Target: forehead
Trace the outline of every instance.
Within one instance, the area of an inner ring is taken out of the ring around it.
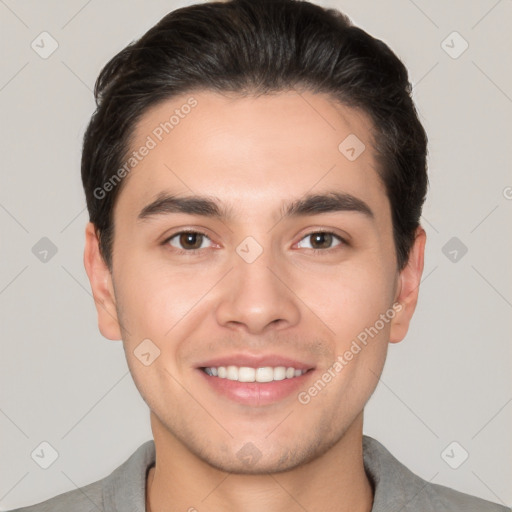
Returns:
[[[142,116],[131,139],[130,150],[138,153],[128,174],[116,208],[125,210],[122,214],[133,215],[163,192],[187,195],[200,194],[215,197],[230,207],[236,205],[236,212],[243,215],[261,214],[288,199],[294,199],[308,193],[339,191],[357,196],[377,207],[386,207],[387,200],[384,187],[377,173],[372,142],[372,123],[363,112],[335,103],[328,95],[292,91],[260,96],[229,96],[207,91],[194,91],[165,101],[151,108]]]

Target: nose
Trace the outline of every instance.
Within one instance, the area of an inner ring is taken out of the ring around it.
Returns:
[[[300,319],[299,299],[293,290],[293,283],[290,283],[290,274],[283,269],[282,258],[278,264],[279,258],[272,257],[271,252],[264,251],[255,261],[248,263],[235,253],[233,259],[234,269],[226,276],[227,280],[216,311],[217,320],[220,325],[233,329],[243,330],[251,334],[260,334],[272,329],[283,329],[296,325]]]

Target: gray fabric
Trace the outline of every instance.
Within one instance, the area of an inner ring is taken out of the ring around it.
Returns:
[[[431,484],[414,474],[402,464],[378,441],[368,436],[363,436],[363,452],[365,469],[374,487],[374,500],[372,512],[490,512],[511,512],[510,508],[499,505],[435,484]],[[17,509],[10,512],[145,512],[145,488],[147,471],[155,462],[155,443],[151,439],[142,445],[120,466],[105,478],[78,489],[73,490],[36,505]]]

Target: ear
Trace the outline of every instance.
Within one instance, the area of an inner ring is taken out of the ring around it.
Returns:
[[[101,334],[108,339],[113,340],[122,340],[121,332],[117,315],[116,304],[111,274],[101,255],[99,248],[99,243],[94,224],[90,222],[86,225],[85,234],[84,264],[90,283],[94,300],[98,315],[98,324]]]
[[[391,320],[390,339],[390,343],[397,343],[403,340],[408,330],[410,321],[415,310],[418,298],[419,290],[424,264],[424,252],[426,240],[426,234],[423,228],[419,226],[416,231],[414,244],[410,252],[408,262],[398,276],[397,291],[394,303],[398,303],[401,306],[394,308],[396,312],[395,317]]]

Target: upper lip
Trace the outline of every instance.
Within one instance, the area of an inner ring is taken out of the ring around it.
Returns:
[[[302,361],[288,357],[275,354],[258,355],[254,354],[228,354],[230,355],[220,356],[210,359],[199,364],[198,368],[227,366],[250,367],[256,368],[265,367],[279,367],[277,366],[292,367],[301,370],[306,370],[313,369],[314,365],[308,362]]]

